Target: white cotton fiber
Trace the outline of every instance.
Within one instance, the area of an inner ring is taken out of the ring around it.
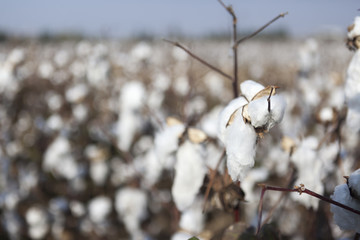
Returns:
[[[185,126],[182,124],[178,124],[171,126],[167,126],[162,130],[160,132],[156,133],[154,142],[155,144],[155,151],[161,165],[165,167],[166,168],[172,168],[173,166],[171,161],[169,161],[171,157],[172,154],[177,150],[178,146],[179,138],[185,130]]]
[[[254,159],[256,147],[256,142],[257,136],[255,131],[253,127],[249,124],[245,124],[241,114],[237,114],[234,119],[233,123],[226,129],[225,136],[225,142],[227,157],[227,163],[228,171],[233,181],[242,180],[246,175],[249,169],[254,166]]]
[[[360,215],[358,215],[335,205],[331,205],[330,211],[334,214],[334,220],[337,225],[343,230],[353,230],[359,233],[360,233]],[[347,185],[348,184],[343,184],[336,187],[335,188],[334,193],[331,197],[333,200],[348,206],[357,210],[360,210],[360,201],[351,197],[349,189]]]
[[[262,127],[268,130],[281,121],[284,115],[286,105],[285,100],[281,95],[275,95],[270,98],[270,113],[268,110],[268,97],[266,96],[260,98],[250,102],[248,106],[248,113],[251,120],[251,123],[255,128]]]
[[[248,101],[251,101],[254,96],[259,92],[264,89],[264,86],[252,80],[247,80],[240,84],[241,93],[245,96]]]
[[[117,191],[115,198],[115,208],[120,218],[124,223],[127,230],[130,234],[134,240],[138,238],[135,237],[142,235],[142,231],[140,227],[140,222],[145,218],[147,214],[146,210],[147,204],[147,197],[145,192],[139,189],[132,188],[126,187]]]
[[[199,234],[203,229],[204,228],[204,224],[205,216],[202,211],[204,202],[202,198],[197,198],[189,208],[184,211],[181,215],[180,222],[179,224],[181,228],[195,235]]]
[[[203,183],[204,178],[207,171],[204,159],[205,155],[201,145],[192,143],[189,141],[185,141],[180,147],[177,152],[177,161],[175,165],[175,175],[174,182],[172,188],[172,195],[174,199],[176,205],[179,210],[183,211],[191,205],[194,201],[198,192]]]
[[[111,201],[108,197],[102,196],[97,196],[90,201],[88,206],[89,212],[89,216],[92,221],[96,223],[100,223],[104,221],[110,212],[111,210]]]
[[[244,97],[240,97],[231,101],[222,111],[219,116],[218,127],[218,137],[224,144],[225,140],[225,134],[228,122],[229,122],[230,118],[234,113],[234,112],[242,107],[248,103],[246,99]],[[238,115],[241,115],[241,110],[239,114],[238,112]]]

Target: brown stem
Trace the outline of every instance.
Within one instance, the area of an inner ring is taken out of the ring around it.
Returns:
[[[253,37],[262,31],[266,28],[271,24],[280,18],[283,17],[289,13],[287,12],[283,13],[282,13],[278,15],[278,16],[274,18],[266,24],[251,34],[247,36],[245,36],[245,37],[238,40],[235,44],[236,45],[238,46],[241,43]]]
[[[163,39],[164,41],[169,43],[173,45],[182,49],[183,50],[193,58],[200,62],[211,69],[218,73],[224,77],[232,81],[233,81],[233,78],[229,75],[223,72],[223,71],[209,63],[203,59],[193,53],[188,49],[182,45],[180,43],[171,41],[166,39]]]
[[[360,211],[352,208],[343,204],[326,197],[325,197],[310,190],[305,188],[303,185],[300,187],[296,187],[292,189],[283,188],[279,187],[269,186],[263,184],[259,184],[262,188],[262,190],[260,198],[258,214],[259,214],[258,222],[258,226],[257,233],[255,234],[259,234],[261,227],[262,210],[263,206],[263,198],[266,191],[267,190],[277,191],[284,192],[296,192],[301,193],[299,194],[305,193],[312,196],[324,201],[342,208],[354,213],[358,215],[360,215]]]
[[[233,68],[234,76],[232,84],[234,98],[236,98],[239,96],[238,85],[238,57],[237,44],[235,44],[237,41],[237,18],[233,9],[232,6],[227,6],[220,0],[217,1],[228,11],[228,13],[232,16],[233,20],[233,44],[234,42],[232,49],[233,50],[234,62]]]

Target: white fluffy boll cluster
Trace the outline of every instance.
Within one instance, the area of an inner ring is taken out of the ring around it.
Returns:
[[[233,181],[243,180],[248,170],[254,166],[254,160],[256,149],[256,142],[257,136],[256,129],[260,129],[263,131],[267,131],[282,120],[286,105],[284,98],[280,95],[275,95],[276,87],[272,86],[266,87],[252,80],[245,80],[240,86],[243,96],[233,100],[224,108],[219,117],[219,126],[218,137],[224,144],[226,148],[227,158],[227,165],[229,173]]]
[[[331,197],[334,200],[347,206],[360,211],[360,168],[350,175],[348,179],[348,183],[346,184],[339,185],[335,188],[334,193]],[[333,213],[335,222],[341,229],[346,230],[352,230],[360,233],[360,215],[358,215],[345,209],[339,207],[335,205],[331,205],[331,212]]]

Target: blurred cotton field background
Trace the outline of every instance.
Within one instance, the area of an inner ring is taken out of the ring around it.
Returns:
[[[180,240],[196,236],[200,239],[255,239],[261,188],[258,183],[288,188],[302,184],[307,188],[327,197],[332,195],[336,186],[345,183],[344,177],[359,168],[358,134],[344,125],[345,111],[344,87],[348,65],[353,55],[345,46],[345,34],[335,33],[293,38],[282,32],[257,37],[239,45],[239,59],[238,72],[240,83],[250,78],[266,86],[273,85],[286,102],[286,108],[282,122],[258,138],[254,168],[249,168],[240,185],[233,183],[227,172],[224,145],[218,138],[219,114],[233,98],[233,90],[230,81],[199,63],[182,50],[158,38],[113,39],[109,38],[19,38],[2,38],[0,45],[0,158],[1,162],[0,183],[0,239],[167,239]],[[345,239],[353,237],[354,231],[342,231],[335,223],[329,204],[304,194],[272,192],[268,191],[264,198],[262,239]],[[230,38],[215,36],[203,38],[184,38],[174,35],[171,40],[179,41],[201,57],[226,73],[232,73],[233,63]]]

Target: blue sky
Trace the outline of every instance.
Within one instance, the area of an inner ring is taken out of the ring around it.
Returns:
[[[124,37],[141,32],[152,33],[163,36],[171,32],[181,31],[183,33],[193,35],[200,35],[205,33],[231,30],[231,19],[225,11],[216,0],[96,0],[63,0],[59,1],[49,0],[14,0],[10,1],[0,0],[0,29],[15,33],[35,35],[44,31],[57,32],[75,31],[93,35],[98,35],[104,33],[111,36]],[[324,32],[330,29],[337,29],[345,32],[347,26],[351,24],[355,16],[359,15],[360,1],[355,0],[235,0],[224,0],[225,3],[233,6],[238,17],[239,31],[254,29],[262,25],[282,12],[290,12],[285,18],[279,20],[268,29],[273,30],[281,28],[287,29],[292,34],[296,36],[310,35],[320,31]]]

